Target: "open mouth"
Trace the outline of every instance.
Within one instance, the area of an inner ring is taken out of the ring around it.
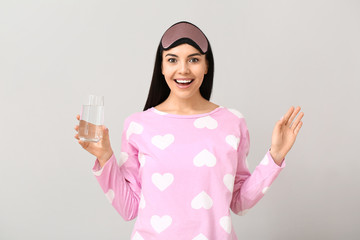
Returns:
[[[186,86],[190,85],[193,81],[193,79],[179,80],[181,79],[175,79],[174,81],[180,86]]]

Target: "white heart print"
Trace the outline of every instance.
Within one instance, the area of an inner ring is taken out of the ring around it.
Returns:
[[[155,186],[161,191],[163,191],[168,187],[171,185],[174,180],[174,178],[173,174],[169,173],[165,173],[162,175],[159,173],[154,173],[152,176],[152,181]]]
[[[143,127],[142,125],[133,121],[132,121],[129,126],[127,130],[126,135],[127,140],[129,140],[131,134],[140,134],[142,133],[144,128]]]
[[[195,238],[191,239],[193,240],[207,240],[209,239],[202,234],[197,235]]]
[[[215,166],[216,162],[216,157],[210,152],[206,149],[204,149],[198,154],[194,157],[193,162],[195,166],[200,167],[205,165],[209,167],[211,167]]]
[[[230,234],[231,232],[231,218],[229,216],[225,216],[221,218],[220,219],[220,224],[223,229],[228,233]]]
[[[129,156],[128,153],[124,152],[121,152],[120,155],[119,159],[117,159],[117,163],[120,168],[126,161],[127,161]]]
[[[142,192],[141,194],[139,206],[142,210],[143,208],[144,210],[146,203]]]
[[[199,118],[194,121],[194,126],[197,128],[201,128],[216,129],[218,125],[217,121],[213,118],[209,116],[207,116]]]
[[[231,174],[227,174],[223,177],[223,181],[228,190],[232,193],[233,191],[234,181],[235,177]]]
[[[133,237],[132,240],[144,240],[144,238],[137,232],[136,232]]]
[[[228,109],[228,110],[238,117],[240,118],[244,118],[244,117],[240,112],[235,109]]]
[[[264,187],[262,190],[263,195],[264,194],[268,191],[269,187]]]
[[[229,135],[227,136],[226,137],[226,142],[236,150],[237,150],[240,140],[241,139],[233,135]]]
[[[172,134],[167,134],[163,136],[159,135],[154,136],[151,140],[152,144],[153,144],[160,149],[163,150],[169,146],[169,145],[173,143],[175,138],[174,137]]]
[[[146,158],[145,159],[145,155],[143,153],[139,153],[138,155],[138,159],[140,163],[140,166],[143,167],[144,167]]]
[[[93,174],[96,176],[100,176],[102,173],[104,168],[102,168],[98,171],[93,171]]]
[[[111,204],[112,204],[113,201],[115,196],[114,191],[111,189],[109,189],[105,195]]]
[[[172,218],[170,216],[166,215],[165,215],[161,217],[157,215],[155,215],[151,217],[151,224],[155,231],[158,233],[162,232],[170,226],[172,222]]]
[[[212,207],[213,203],[213,201],[211,197],[204,191],[203,191],[200,193],[195,197],[193,199],[191,203],[192,208],[195,209],[201,209],[199,208],[210,209]]]
[[[268,156],[267,158],[266,154],[260,163],[262,165],[268,165],[269,161]]]

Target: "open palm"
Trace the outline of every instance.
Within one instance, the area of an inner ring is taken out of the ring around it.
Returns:
[[[275,162],[279,164],[285,157],[292,147],[294,143],[302,125],[303,124],[301,120],[304,115],[303,111],[296,117],[301,109],[300,107],[295,108],[291,107],[282,119],[277,122],[275,126],[273,131],[272,138],[271,148],[270,152]]]

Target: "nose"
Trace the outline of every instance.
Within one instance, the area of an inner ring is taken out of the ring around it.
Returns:
[[[180,74],[188,74],[190,71],[188,64],[188,63],[187,61],[183,61],[179,64],[179,68],[178,70]]]

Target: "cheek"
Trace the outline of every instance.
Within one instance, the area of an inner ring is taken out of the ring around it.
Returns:
[[[196,76],[200,77],[198,78],[203,78],[207,71],[206,67],[200,66],[202,67],[197,68],[196,71]]]

